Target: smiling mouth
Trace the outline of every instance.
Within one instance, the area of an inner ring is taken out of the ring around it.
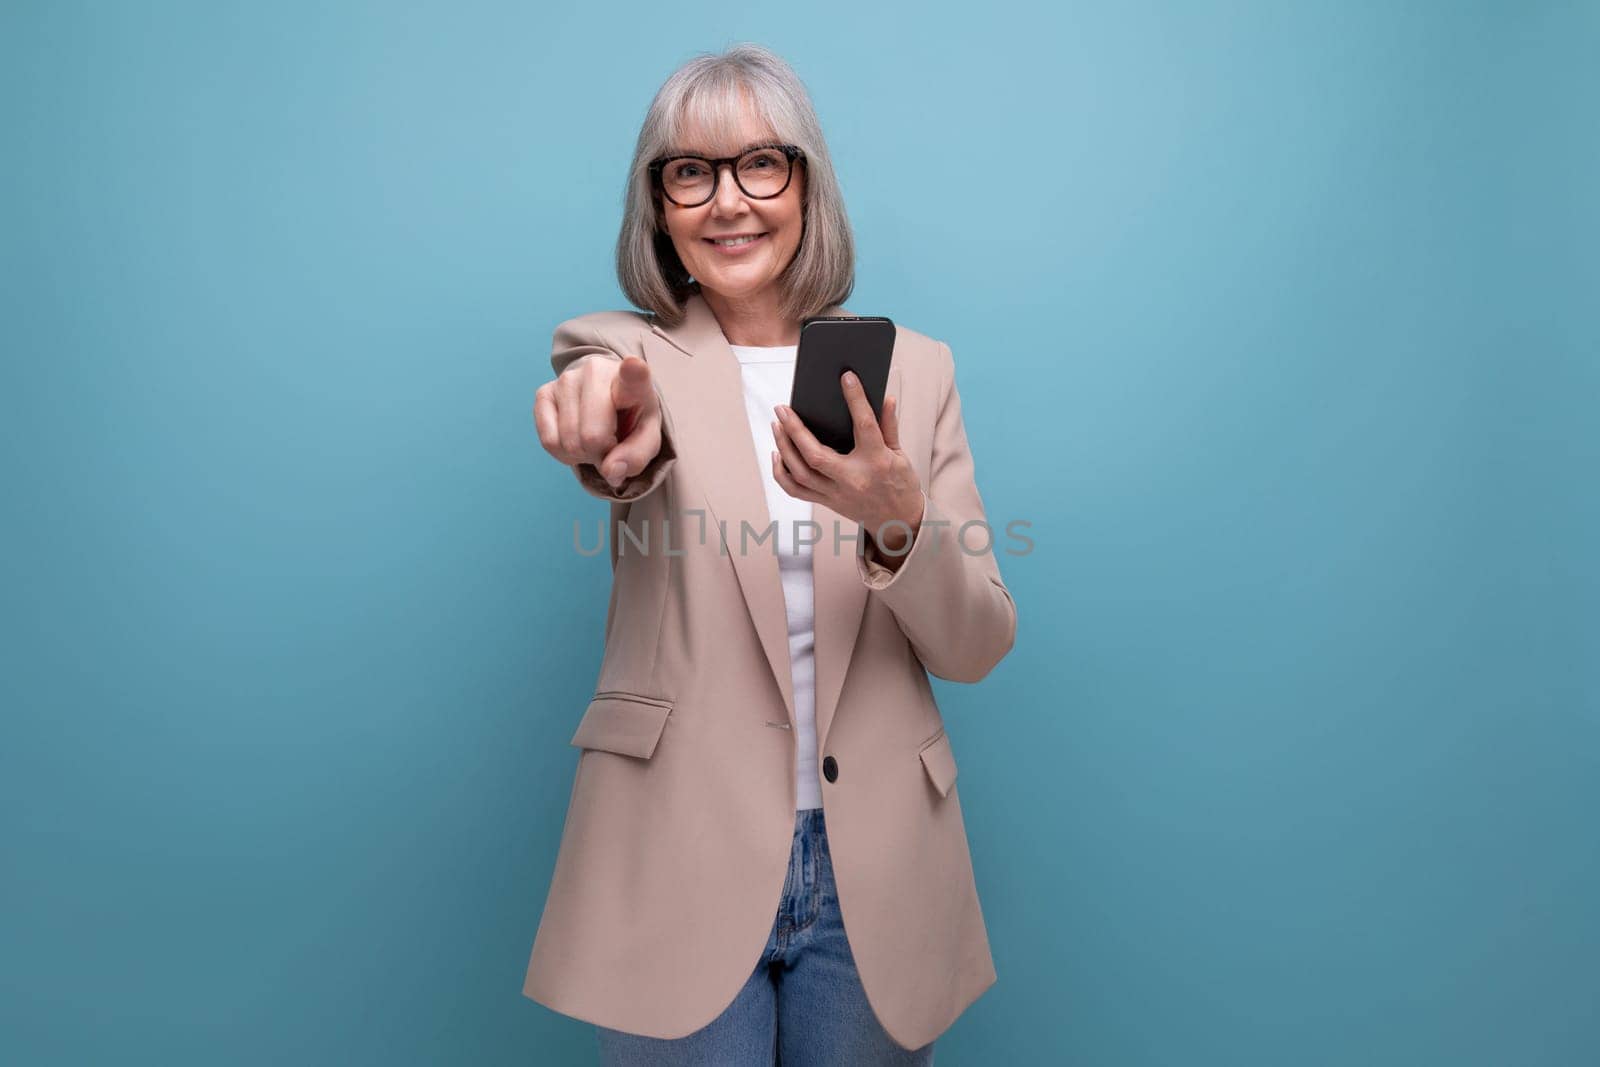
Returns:
[[[705,241],[719,247],[741,247],[745,245],[753,243],[767,236],[767,231],[750,237],[741,238],[731,242],[720,239],[706,238]]]

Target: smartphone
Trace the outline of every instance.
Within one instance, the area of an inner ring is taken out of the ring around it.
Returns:
[[[843,391],[841,376],[847,369],[857,376],[875,415],[880,419],[896,332],[893,322],[884,316],[842,317],[815,317],[803,319],[789,406],[819,441],[843,455],[855,448],[853,421]]]

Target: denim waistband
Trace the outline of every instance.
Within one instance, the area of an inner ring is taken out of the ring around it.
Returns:
[[[810,834],[816,836],[820,836],[825,833],[824,811],[822,807],[805,809],[797,809],[794,832],[796,836],[803,834]]]

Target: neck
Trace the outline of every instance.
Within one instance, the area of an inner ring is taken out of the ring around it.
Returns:
[[[729,297],[702,287],[701,293],[730,345],[754,347],[772,347],[797,345],[799,341],[799,323],[784,319],[778,307],[779,298],[775,288],[770,286],[753,295]]]

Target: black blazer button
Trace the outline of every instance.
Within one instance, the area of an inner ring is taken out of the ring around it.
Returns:
[[[828,756],[824,758],[822,768],[824,776],[827,781],[832,782],[836,781],[838,774],[838,768],[836,760],[833,756]]]

